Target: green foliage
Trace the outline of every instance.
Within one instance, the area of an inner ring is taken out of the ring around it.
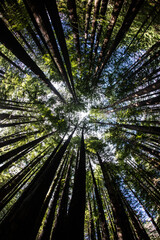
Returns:
[[[154,49],[143,60],[143,54],[158,41],[159,29],[159,5],[153,15],[152,12],[155,8],[156,1],[145,1],[143,7],[137,15],[125,36],[112,54],[96,84],[94,84],[96,77],[95,72],[98,65],[100,67],[99,56],[111,16],[115,1],[109,1],[106,15],[103,21],[103,27],[97,54],[94,53],[96,38],[94,40],[93,59],[91,63],[91,43],[92,25],[94,10],[94,3],[92,8],[88,31],[87,49],[84,45],[86,6],[87,0],[76,1],[76,7],[78,18],[78,36],[80,41],[81,61],[77,61],[77,53],[75,39],[69,19],[67,1],[56,1],[57,3],[70,60],[76,99],[70,93],[62,75],[57,70],[54,62],[45,48],[29,16],[22,0],[16,1],[3,1],[0,5],[1,16],[8,28],[16,38],[27,53],[42,71],[44,75],[65,99],[66,103],[60,102],[57,96],[50,90],[46,84],[7,49],[4,45],[0,45],[0,51],[24,71],[17,68],[0,56],[0,81],[1,85],[0,94],[0,106],[1,116],[8,113],[10,117],[0,118],[1,132],[0,143],[26,133],[26,138],[14,142],[5,146],[0,149],[0,156],[52,132],[54,133],[35,146],[28,152],[24,153],[3,170],[0,176],[0,185],[2,186],[28,166],[41,153],[47,148],[48,149],[35,167],[31,168],[27,176],[27,180],[25,183],[25,177],[21,180],[20,187],[4,209],[0,217],[2,218],[23,192],[30,184],[38,172],[42,168],[54,149],[63,137],[65,141],[76,126],[76,130],[65,153],[64,159],[69,159],[73,155],[73,163],[71,169],[68,198],[71,199],[76,169],[79,163],[78,153],[81,145],[82,128],[84,130],[86,157],[86,194],[87,205],[90,198],[93,214],[94,225],[99,219],[98,208],[95,199],[94,188],[88,158],[91,162],[109,227],[111,239],[114,239],[115,224],[110,196],[104,185],[102,170],[98,161],[97,152],[102,156],[102,160],[106,170],[112,177],[114,183],[115,191],[120,191],[124,198],[129,199],[130,206],[136,212],[138,208],[135,203],[137,199],[129,189],[129,185],[142,200],[144,205],[148,209],[159,225],[159,210],[155,210],[158,203],[160,177],[158,172],[159,168],[158,155],[160,150],[159,143],[159,131],[153,134],[123,126],[125,125],[145,127],[151,130],[155,128],[159,130],[159,101],[149,105],[147,101],[159,95],[159,89],[125,100],[126,97],[140,89],[148,86],[158,80],[159,71],[155,72],[159,65],[159,48]],[[125,0],[107,47],[106,51],[111,51],[111,47],[114,43],[117,34],[122,25],[131,2]],[[70,82],[69,72],[54,26],[52,26],[55,37],[63,64]],[[86,207],[85,218],[85,231],[86,239],[89,239],[88,230],[91,222],[89,208]],[[28,30],[28,25],[33,30],[45,54],[42,54]],[[48,195],[56,179],[53,179],[45,199],[44,204],[48,201]],[[102,19],[100,16],[97,20],[96,37]],[[140,211],[138,217],[143,223],[144,212]],[[42,226],[45,221],[51,202],[44,215]],[[156,52],[157,56],[152,62],[147,63]],[[56,207],[56,215],[58,216],[60,197]],[[148,15],[151,15],[146,22],[140,31],[142,25]],[[6,160],[5,164],[18,155],[17,154]],[[65,175],[60,182],[65,185]],[[24,39],[29,43],[30,49],[26,46]],[[84,112],[88,112],[87,116],[83,118]],[[31,136],[30,132],[39,131]],[[10,116],[21,116],[14,119]],[[5,128],[5,124],[13,124]],[[44,227],[41,226],[39,235]],[[57,61],[57,56],[52,57]],[[146,101],[146,105],[140,105]],[[62,196],[62,188],[59,196]],[[24,38],[20,37],[20,32]],[[78,158],[78,164],[75,163]],[[64,172],[67,173],[67,167]],[[67,207],[69,208],[70,200]]]
[[[87,150],[90,152],[94,153],[104,151],[105,144],[102,140],[97,138],[98,137],[91,137],[85,140],[86,147],[86,151]]]

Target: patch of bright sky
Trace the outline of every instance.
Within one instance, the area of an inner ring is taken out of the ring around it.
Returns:
[[[76,112],[76,114],[79,119],[79,121],[82,121],[89,116],[90,110],[86,110],[88,111],[84,111]]]

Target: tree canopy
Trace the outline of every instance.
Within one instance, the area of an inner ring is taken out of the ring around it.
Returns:
[[[160,47],[159,35],[160,31],[160,4],[159,0],[23,0],[1,0],[0,5],[0,125],[1,130],[0,143],[0,240],[59,240],[64,239],[73,240],[158,240],[160,235],[160,104],[160,81],[159,77]]]

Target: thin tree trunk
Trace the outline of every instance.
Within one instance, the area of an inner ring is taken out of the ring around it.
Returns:
[[[40,131],[37,131],[33,132],[25,134],[21,134],[20,136],[10,139],[6,140],[5,142],[3,138],[2,141],[2,143],[0,138],[0,148],[14,143],[19,141],[25,138],[26,138],[31,135],[36,134]]]
[[[145,94],[153,92],[159,89],[160,87],[160,80],[158,80],[158,81],[146,87],[136,91],[136,92],[130,94],[126,97],[122,99],[117,101],[113,104],[109,106],[105,107],[106,108],[112,107],[125,101],[132,100],[130,99],[136,98]]]
[[[145,19],[137,32],[127,47],[124,53],[125,54],[133,43],[134,41],[137,37],[139,33],[141,33],[143,28],[149,19],[149,18],[153,17],[154,20],[156,13],[155,15],[156,6],[157,8],[156,4],[155,7],[151,10],[153,11],[149,11],[151,12],[147,15],[146,19]],[[154,14],[154,18],[153,16]]]
[[[26,175],[27,173],[28,175],[28,172],[32,171],[34,167],[35,167],[37,163],[39,163],[42,158],[43,156],[44,158],[44,156],[43,152],[44,154],[48,149],[50,147],[48,147],[36,157],[25,167],[18,173],[13,177],[5,184],[0,188],[0,201],[2,202],[3,199],[7,197],[6,196],[12,192],[22,180]]]
[[[15,195],[25,184],[28,180],[30,180],[32,175],[34,175],[34,173],[38,171],[36,167],[37,167],[39,163],[44,156],[44,155],[41,154],[47,150],[45,149],[46,150],[41,153],[30,163],[16,175],[9,181],[4,185],[2,187],[0,190],[0,210],[2,210]],[[48,151],[48,148],[47,149]]]
[[[7,120],[17,119],[26,118],[24,119],[29,118],[37,118],[33,116],[16,115],[12,115],[12,113],[8,114],[9,113],[0,113],[0,120],[8,119]]]
[[[119,124],[118,126],[126,128],[133,130],[134,130],[145,133],[158,135],[159,137],[160,133],[160,129],[159,127],[149,126],[150,127],[146,126],[131,125],[127,124]]]
[[[62,180],[66,171],[66,167],[68,163],[68,154],[66,154],[65,158],[64,158],[56,177],[56,179],[54,179],[53,184],[49,192],[46,197],[40,212],[38,217],[35,223],[34,228],[38,230],[41,226],[43,218],[45,217],[45,222],[46,220],[46,225],[43,226],[43,238],[45,239],[49,239],[52,231],[52,227],[55,215],[56,208],[58,200],[60,195],[62,184]],[[49,210],[47,211],[47,209],[49,206]],[[45,215],[47,213],[47,217],[46,218]],[[54,191],[54,195],[53,193]],[[50,206],[49,204],[50,202]],[[41,237],[40,238],[41,240]]]
[[[91,203],[90,197],[88,192],[88,199],[89,213],[90,217],[89,215],[90,221],[90,232],[91,240],[96,240],[95,229],[93,215]]]
[[[102,240],[101,235],[100,228],[99,217],[99,213],[97,208],[96,207],[96,201],[94,196],[94,192],[92,195],[92,196],[94,208],[94,214],[96,217],[96,223],[95,221],[96,227],[96,232],[97,238],[98,240]]]
[[[34,52],[32,48],[27,41],[23,35],[20,31],[15,32],[18,33],[19,38],[20,37],[27,47],[32,53],[33,55],[34,53]]]
[[[158,41],[151,47],[139,58],[138,59],[135,63],[130,66],[125,73],[125,75],[123,75],[123,78],[127,76],[127,74],[133,70],[133,69],[137,69],[136,68],[140,63],[140,66],[142,62],[146,60],[144,59],[148,59],[148,56],[152,55],[150,54],[153,53],[158,49],[160,45],[160,41]]]
[[[29,24],[26,28],[28,32],[31,36],[33,40],[37,46],[39,50],[42,54],[43,56],[45,53],[45,51],[38,38],[37,37],[36,33],[34,31],[30,25]]]

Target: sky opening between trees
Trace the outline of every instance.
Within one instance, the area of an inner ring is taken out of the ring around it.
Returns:
[[[35,0],[0,0],[0,126],[1,130],[0,143],[0,240],[7,240],[108,240],[155,240],[160,239],[160,104],[160,43],[159,39],[160,27],[160,2],[155,0]]]

